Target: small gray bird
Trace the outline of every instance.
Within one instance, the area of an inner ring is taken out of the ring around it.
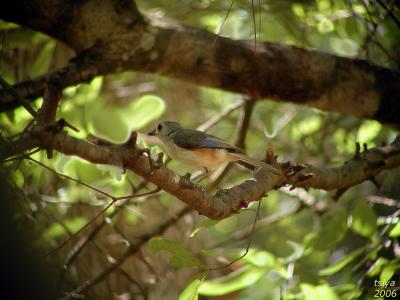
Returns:
[[[153,136],[157,136],[161,141],[170,157],[195,168],[201,168],[204,172],[203,179],[210,170],[225,163],[233,161],[239,163],[244,162],[244,165],[250,165],[268,170],[278,175],[282,175],[282,171],[264,162],[250,158],[246,155],[242,149],[227,143],[216,137],[194,129],[187,129],[182,127],[179,123],[175,122],[166,121],[158,124],[155,129],[147,134]]]

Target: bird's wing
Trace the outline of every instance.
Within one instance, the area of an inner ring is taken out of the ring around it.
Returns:
[[[230,152],[237,153],[242,153],[243,151],[239,148],[227,143],[216,137],[197,130],[191,129],[181,129],[175,133],[173,139],[175,144],[181,148],[190,149],[210,148],[217,149],[225,149]]]
[[[227,150],[230,154],[238,160],[249,164],[254,166],[263,168],[268,170],[278,175],[282,175],[282,171],[264,162],[257,160],[251,158],[244,154],[244,151],[239,148],[229,144],[225,142],[214,136],[207,134],[203,132],[192,129],[181,129],[174,134],[173,139],[174,143],[178,146],[182,148],[189,149],[202,149],[206,148],[219,149],[223,149]]]

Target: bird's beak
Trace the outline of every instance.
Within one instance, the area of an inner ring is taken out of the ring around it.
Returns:
[[[150,136],[155,136],[156,134],[156,129],[153,130],[147,134]]]

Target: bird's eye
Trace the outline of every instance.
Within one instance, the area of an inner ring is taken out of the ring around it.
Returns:
[[[162,125],[160,123],[157,127],[157,129],[159,132],[162,128]]]

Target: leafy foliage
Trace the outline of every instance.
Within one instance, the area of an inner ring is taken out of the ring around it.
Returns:
[[[151,251],[157,252],[162,250],[170,252],[172,255],[170,262],[171,265],[177,267],[191,267],[204,268],[204,266],[186,249],[178,242],[165,239],[158,237],[154,237],[148,242],[148,246]]]

